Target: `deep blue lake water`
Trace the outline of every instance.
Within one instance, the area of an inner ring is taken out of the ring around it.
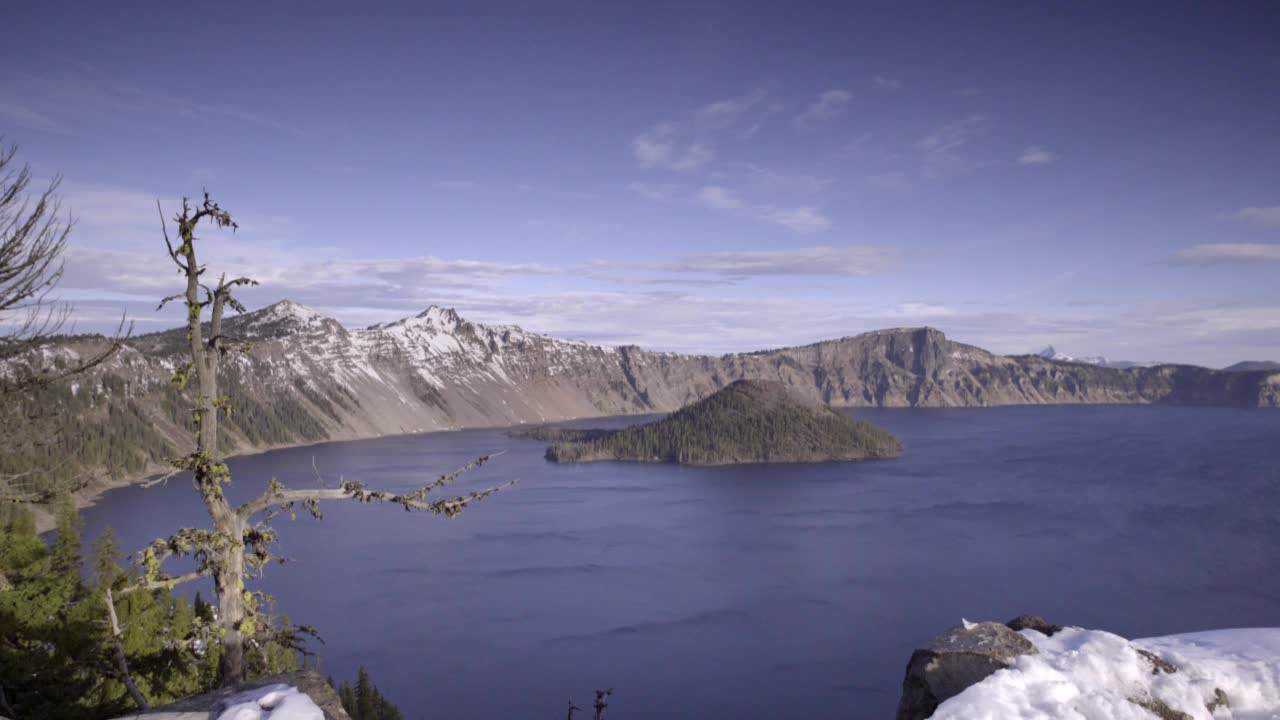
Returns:
[[[965,618],[1002,620],[1024,613],[1135,637],[1214,628],[1280,625],[1280,411],[1162,407],[1030,407],[944,410],[861,410],[854,413],[900,435],[907,448],[901,459],[876,463],[702,468],[629,464],[555,465],[544,462],[542,443],[511,439],[500,429],[376,439],[278,451],[231,461],[237,499],[260,491],[271,476],[295,487],[315,482],[312,459],[332,481],[342,474],[388,488],[409,488],[484,452],[508,451],[457,485],[463,491],[516,478],[520,483],[451,520],[389,508],[329,502],[324,521],[279,522],[287,565],[269,568],[260,584],[292,619],[321,628],[322,672],[350,678],[361,663],[408,718],[562,718],[568,696],[587,709],[594,687],[616,687],[609,714],[613,718],[891,718],[908,655],[915,645]],[[86,512],[88,539],[110,524],[128,548],[137,548],[183,524],[204,524],[203,510],[188,481],[172,480],[165,487],[114,490]],[[627,424],[636,419],[575,422],[580,428]]]

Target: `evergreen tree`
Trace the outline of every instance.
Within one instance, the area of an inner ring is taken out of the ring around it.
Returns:
[[[56,537],[51,565],[54,571],[63,574],[74,574],[78,577],[80,570],[83,521],[71,498],[65,496],[59,501],[56,519]]]
[[[373,684],[366,669],[362,666],[358,671],[357,682],[354,688],[345,679],[339,686],[331,676],[328,683],[334,687],[344,709],[353,720],[403,720],[402,714],[398,707],[387,699],[377,686]]]
[[[107,526],[94,542],[92,565],[92,578],[95,588],[102,589],[113,587],[123,574],[119,564],[120,555],[118,537],[114,529]]]
[[[343,681],[338,693],[342,705],[347,714],[351,716],[352,720],[358,720],[356,699],[354,690],[347,681]]]
[[[0,711],[17,720],[29,718],[90,718],[121,713],[129,707],[123,703],[99,705],[93,701],[95,689],[103,680],[95,669],[104,635],[100,624],[89,608],[88,595],[77,573],[66,572],[66,567],[54,567],[79,558],[70,556],[70,548],[79,546],[79,524],[68,516],[61,518],[58,551],[51,551],[37,535],[32,515],[24,511],[14,514],[8,526],[0,530],[0,570],[14,587],[0,594],[0,686],[6,707]]]
[[[205,601],[199,591],[196,592],[194,603],[194,608],[196,616],[203,622],[211,623],[214,619],[214,611],[212,605]]]
[[[353,716],[353,720],[376,720],[374,696],[374,691],[368,673],[362,665],[358,672],[356,691],[356,699],[357,715]]]

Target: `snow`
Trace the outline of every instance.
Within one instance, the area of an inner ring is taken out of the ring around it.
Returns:
[[[1109,365],[1108,359],[1104,356],[1090,356],[1074,357],[1058,351],[1051,344],[1038,353],[1039,356],[1048,359],[1058,361],[1103,366]]]
[[[1069,627],[1049,637],[1031,629],[1021,632],[1039,649],[1037,654],[1018,656],[1009,669],[999,671],[941,704],[933,717],[942,720],[1022,720],[1058,718],[1077,720],[1151,720],[1156,716],[1131,700],[1156,699],[1199,720],[1256,720],[1280,718],[1280,628],[1223,630],[1128,641],[1111,633]],[[1178,668],[1174,673],[1152,674],[1152,664],[1136,651],[1139,647],[1158,655]],[[1212,713],[1206,708],[1220,688],[1231,704]]]
[[[267,685],[232,697],[227,700],[227,708],[218,716],[218,720],[324,720],[324,713],[310,698],[295,687],[282,684]]]

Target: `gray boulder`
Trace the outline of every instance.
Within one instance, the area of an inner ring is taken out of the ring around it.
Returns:
[[[1064,626],[1050,623],[1040,616],[1034,615],[1021,615],[1005,623],[1011,630],[1018,631],[1029,629],[1035,630],[1051,637],[1056,633],[1062,630]]]
[[[922,720],[931,716],[939,704],[999,670],[1010,667],[1012,660],[1018,656],[1038,652],[1031,642],[1004,624],[985,622],[953,627],[914,651],[908,664],[896,720]]]

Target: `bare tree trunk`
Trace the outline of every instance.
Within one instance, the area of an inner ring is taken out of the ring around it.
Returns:
[[[216,284],[200,282],[205,269],[198,262],[195,247],[197,226],[206,218],[218,228],[237,227],[229,215],[205,194],[203,204],[194,208],[184,199],[182,211],[176,219],[180,244],[175,249],[161,217],[168,254],[187,280],[184,292],[164,299],[161,304],[181,299],[187,310],[187,337],[192,364],[174,369],[174,381],[186,389],[194,372],[195,449],[190,455],[172,461],[176,471],[190,471],[212,522],[212,531],[185,527],[170,538],[156,541],[144,552],[145,578],[129,590],[164,588],[201,577],[213,577],[218,601],[220,639],[222,650],[217,683],[224,687],[242,682],[246,676],[246,643],[264,629],[254,597],[245,587],[246,574],[274,558],[268,549],[276,535],[265,523],[280,511],[291,513],[297,503],[319,519],[319,501],[345,499],[365,503],[395,503],[408,510],[420,510],[454,517],[470,503],[500,491],[500,486],[448,498],[428,499],[428,494],[453,482],[460,473],[488,462],[488,455],[406,494],[374,490],[357,481],[344,481],[340,487],[290,491],[272,479],[266,493],[234,509],[227,501],[222,487],[231,481],[227,466],[220,460],[218,448],[218,413],[229,410],[228,399],[219,395],[218,376],[220,361],[232,341],[222,336],[222,321],[226,305],[241,313],[245,309],[231,296],[234,288],[257,284],[249,278],[221,276]],[[177,577],[166,576],[158,567],[165,558],[186,555],[197,556],[200,566],[193,572]],[[207,339],[202,319],[206,306],[210,309]],[[256,525],[251,519],[260,512],[268,514]]]
[[[109,587],[106,592],[106,602],[113,642],[116,667],[120,680],[141,712],[149,711],[150,705],[135,683],[129,670],[122,640],[122,632],[120,628],[111,589]]]
[[[230,477],[218,454],[218,412],[222,405],[218,387],[218,372],[223,346],[221,327],[225,304],[232,302],[230,293],[233,286],[251,282],[242,278],[227,282],[224,275],[215,288],[203,287],[199,281],[203,269],[197,262],[195,230],[201,219],[210,216],[217,225],[234,227],[231,218],[210,202],[206,194],[204,206],[191,215],[184,201],[184,213],[178,218],[180,247],[170,255],[183,271],[187,281],[184,297],[188,318],[188,339],[193,371],[196,375],[195,420],[197,431],[195,453],[189,458],[194,479],[222,543],[212,573],[218,598],[223,653],[219,665],[219,686],[241,683],[245,678],[243,623],[246,619],[244,545],[245,523],[225,499],[222,486]],[[202,316],[205,306],[210,306],[209,338],[203,338]],[[203,301],[200,294],[202,289],[207,293]]]
[[[214,576],[215,588],[218,598],[219,615],[218,620],[222,630],[221,642],[223,651],[219,665],[219,684],[224,686],[240,683],[245,679],[245,635],[242,631],[242,624],[246,618],[243,544],[236,544],[229,548],[220,561],[224,570]]]

